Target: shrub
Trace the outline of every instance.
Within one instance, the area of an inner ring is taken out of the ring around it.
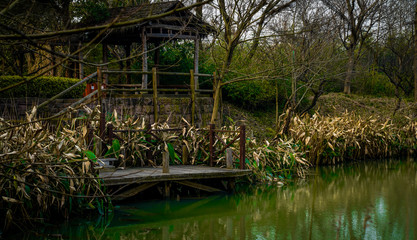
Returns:
[[[17,97],[33,97],[48,98],[52,97],[68,88],[76,83],[81,80],[72,78],[56,77],[43,76],[35,79],[29,82],[0,93],[0,98]],[[20,77],[22,76],[0,76],[0,88],[3,88],[29,78],[28,76]],[[60,97],[62,98],[78,98],[82,97],[86,84],[82,84],[69,92]]]
[[[265,81],[247,81],[249,82],[244,82],[229,84],[224,87],[225,95],[225,99],[237,105],[247,109],[251,110],[259,108],[264,108],[275,103],[275,86],[269,82]]]

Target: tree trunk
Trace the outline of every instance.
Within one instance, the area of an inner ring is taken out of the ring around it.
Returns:
[[[211,124],[215,124],[215,123],[219,109],[220,101],[220,97],[221,85],[220,78],[219,80],[216,84],[214,95],[214,99],[213,110],[211,118]]]
[[[351,92],[351,81],[353,77],[354,67],[355,56],[354,51],[355,51],[353,47],[351,47],[348,51],[348,64],[347,69],[346,76],[344,84],[344,93],[346,94],[350,94]]]

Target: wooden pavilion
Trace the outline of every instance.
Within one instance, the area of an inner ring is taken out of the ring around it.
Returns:
[[[135,6],[115,8],[109,9],[108,16],[99,21],[80,22],[73,27],[76,28],[81,28],[111,24],[115,24],[147,18],[152,18],[152,20],[145,20],[135,24],[116,28],[111,28],[97,38],[100,31],[93,30],[58,39],[51,41],[51,45],[70,45],[73,50],[82,46],[86,43],[93,41],[103,45],[102,63],[108,63],[108,56],[107,45],[116,45],[123,46],[126,52],[125,65],[128,71],[131,66],[131,48],[132,44],[138,44],[141,46],[142,72],[149,72],[148,56],[153,52],[154,62],[154,67],[158,68],[160,61],[160,47],[156,47],[150,51],[148,46],[151,43],[158,46],[164,42],[180,40],[190,40],[194,41],[194,69],[196,85],[198,89],[198,77],[199,69],[198,65],[200,40],[212,32],[214,28],[200,19],[189,10],[177,11],[185,6],[179,1],[170,1],[166,2],[148,3]],[[69,77],[77,77],[81,79],[84,77],[84,68],[82,62],[78,64],[73,63],[69,65],[70,70]],[[142,74],[142,81],[141,88],[145,90],[148,86],[148,74]],[[81,52],[77,58],[83,59],[83,55]],[[128,76],[127,83],[131,82]]]

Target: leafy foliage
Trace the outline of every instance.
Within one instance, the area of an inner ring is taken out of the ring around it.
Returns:
[[[60,77],[52,77],[42,76],[44,77],[39,77],[27,83],[22,85],[0,93],[0,97],[6,98],[11,97],[33,97],[48,98],[52,97],[68,88],[76,83],[81,80],[77,79]],[[6,87],[15,83],[25,80],[31,77],[9,76],[0,76],[0,88]],[[61,98],[80,98],[82,95],[86,86],[85,83],[78,86],[62,96]]]
[[[95,209],[104,215],[111,205],[105,194],[105,190],[101,180],[97,178],[98,172],[94,169],[97,159],[95,153],[88,150],[88,142],[84,140],[87,133],[86,127],[75,119],[71,124],[61,123],[56,132],[52,132],[46,122],[34,122],[23,126],[10,128],[11,123],[0,119],[0,127],[1,131],[0,142],[0,224],[5,231],[16,223],[21,228],[40,221],[46,221],[56,218],[67,218],[74,214],[79,214],[89,209]],[[29,122],[33,119],[34,111],[26,118]]]

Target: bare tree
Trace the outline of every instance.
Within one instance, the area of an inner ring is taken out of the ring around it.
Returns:
[[[259,43],[259,38],[261,35],[267,20],[289,7],[295,0],[274,0],[270,1],[264,0],[259,1],[255,0],[240,1],[238,0],[218,0],[215,4],[211,5],[220,13],[219,18],[213,18],[212,20],[218,27],[218,33],[222,35],[220,39],[220,45],[223,50],[220,66],[219,75],[221,81],[216,84],[215,89],[215,99],[211,121],[213,123],[215,122],[219,108],[221,88],[228,82],[223,82],[228,72],[233,59],[236,48],[241,44],[251,38],[255,39],[251,48],[255,49]],[[253,33],[250,31],[252,26],[257,26],[257,30]]]
[[[351,91],[351,83],[353,76],[356,62],[361,50],[360,45],[370,36],[369,34],[376,21],[379,12],[378,10],[384,2],[383,0],[321,0],[332,12],[334,12],[337,18],[340,22],[339,27],[339,32],[343,45],[347,52],[348,57],[348,61],[345,80],[344,81],[344,92],[349,95]]]

